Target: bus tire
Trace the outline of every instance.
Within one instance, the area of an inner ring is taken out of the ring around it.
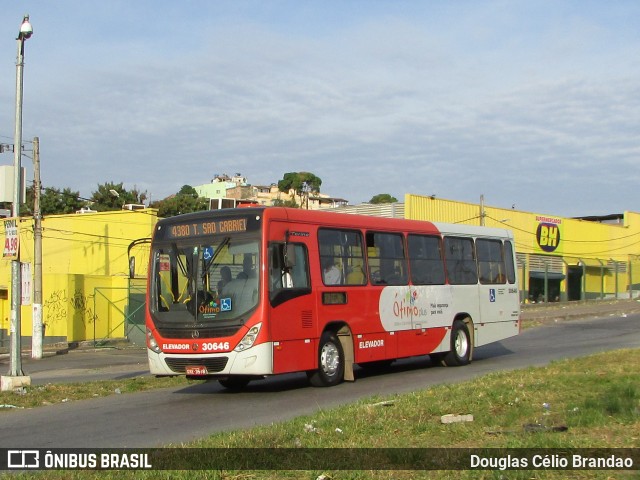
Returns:
[[[244,389],[248,384],[252,380],[248,377],[238,376],[230,377],[218,380],[219,384],[228,390],[233,391],[240,391]]]
[[[308,378],[311,384],[316,387],[325,387],[334,386],[342,382],[344,378],[345,359],[342,346],[335,332],[331,331],[325,331],[321,336],[318,349],[318,369],[307,372]]]
[[[470,363],[472,345],[471,343],[471,339],[467,325],[462,320],[455,320],[452,327],[450,351],[446,353],[442,360],[442,364],[446,366],[462,366]]]

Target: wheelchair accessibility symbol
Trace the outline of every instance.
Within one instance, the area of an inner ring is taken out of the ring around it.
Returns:
[[[232,302],[231,298],[223,298],[221,299],[220,300],[220,308],[222,312],[227,311],[231,311],[232,309]]]
[[[490,289],[489,292],[490,302],[495,302],[496,300],[496,290],[494,289]]]

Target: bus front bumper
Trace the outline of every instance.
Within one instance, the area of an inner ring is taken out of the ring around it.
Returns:
[[[198,367],[203,367],[201,376],[205,377],[210,376],[247,375],[253,375],[260,376],[273,374],[273,345],[270,341],[252,347],[242,352],[230,352],[209,354],[197,353],[189,354],[157,353],[147,348],[150,374],[160,376],[187,375],[187,368]]]

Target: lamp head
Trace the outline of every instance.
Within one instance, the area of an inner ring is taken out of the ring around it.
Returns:
[[[32,26],[29,21],[29,15],[25,15],[22,24],[20,28],[19,38],[27,39],[30,38],[33,33],[33,29]]]

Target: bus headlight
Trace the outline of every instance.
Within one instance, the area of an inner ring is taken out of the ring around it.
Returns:
[[[253,346],[257,338],[261,328],[261,322],[250,329],[235,348],[234,351],[241,352]]]
[[[149,348],[156,353],[161,353],[161,350],[156,341],[150,329],[148,327],[147,330],[147,343]]]

